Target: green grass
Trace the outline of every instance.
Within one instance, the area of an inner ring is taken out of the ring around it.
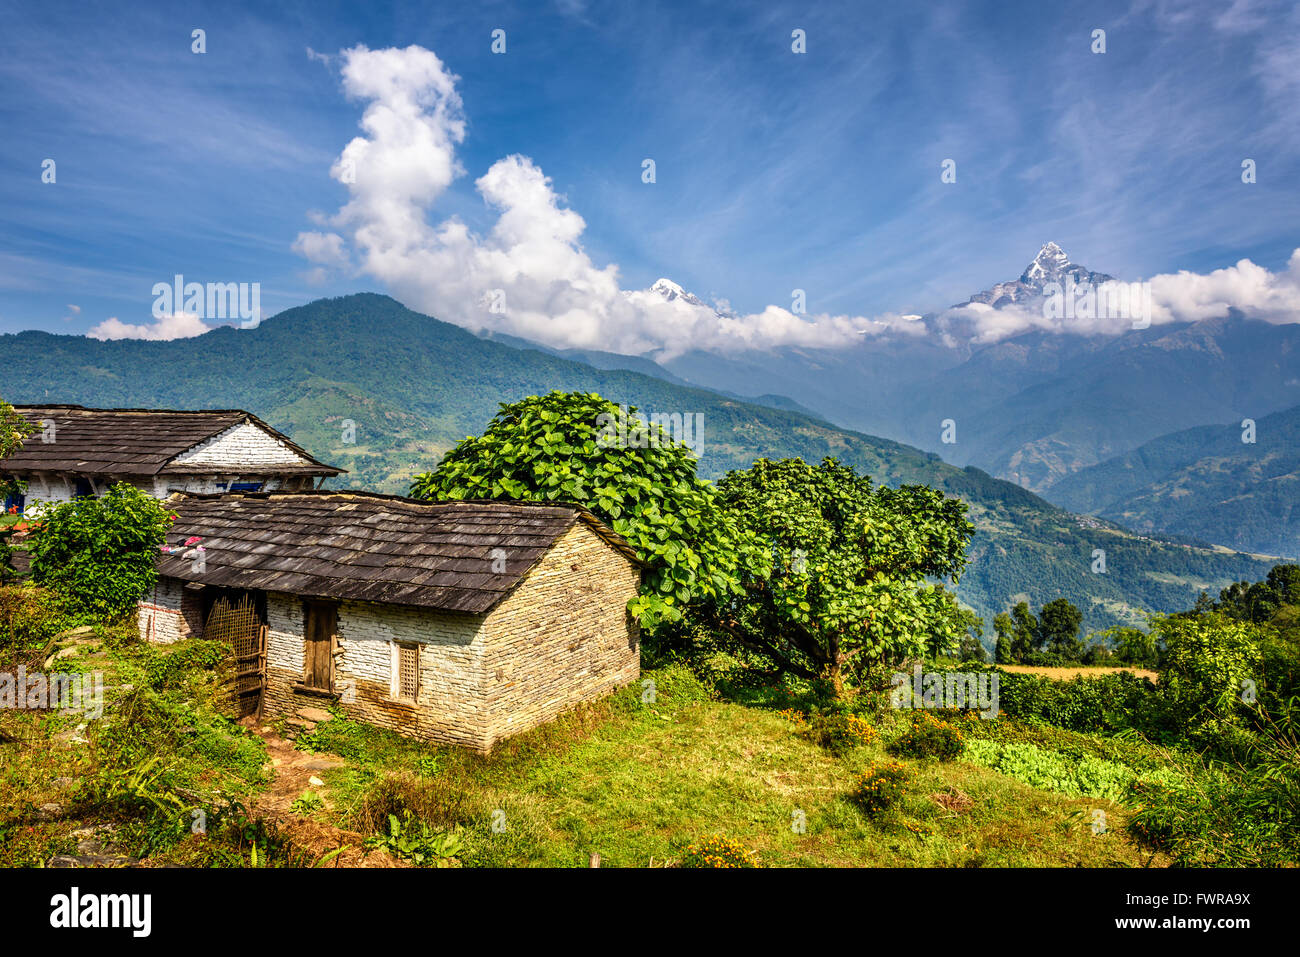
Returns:
[[[295,810],[316,823],[372,834],[398,801],[437,828],[458,834],[463,866],[584,866],[598,852],[605,867],[680,864],[689,845],[720,834],[755,854],[761,866],[1142,866],[1150,859],[1121,829],[1125,811],[1113,802],[1039,790],[991,769],[964,762],[905,761],[914,782],[899,807],[874,820],[848,798],[857,775],[903,731],[904,722],[890,713],[877,720],[877,739],[836,756],[801,735],[797,724],[776,710],[798,696],[781,689],[753,689],[744,703],[719,698],[679,664],[645,673],[656,685],[655,703],[643,704],[641,683],[500,744],[488,757],[426,744],[343,718],[321,723],[299,746],[344,757],[346,766],[323,772],[322,802],[300,801]],[[80,747],[55,738],[76,725],[66,714],[0,714],[0,728],[18,741],[0,746],[0,864],[33,865],[70,848],[72,829],[114,821],[131,854],[148,853],[153,862],[236,866],[248,864],[247,821],[225,838],[194,839],[188,833],[184,808],[153,812],[119,800],[103,801],[105,776],[120,783],[155,755],[158,776],[149,786],[190,799],[248,802],[269,783],[261,741],[214,712],[209,672],[166,667],[159,658],[180,655],[203,661],[201,643],[182,643],[165,650],[108,642],[76,664],[101,669],[132,718],[113,711]],[[65,808],[57,820],[41,820],[35,809],[52,800]],[[1096,836],[1089,825],[1095,808],[1107,812],[1109,831]],[[957,796],[953,811],[933,796]],[[291,851],[280,848],[278,862],[291,860]],[[151,680],[164,686],[143,692]]]
[[[865,763],[885,757],[884,744],[903,729],[888,717],[881,741],[837,758],[806,740],[791,721],[772,710],[710,699],[683,677],[683,668],[652,672],[659,692],[654,706],[641,705],[638,686],[511,741],[490,757],[477,757],[450,748],[431,749],[388,732],[341,720],[321,724],[312,741],[350,759],[350,765],[324,774],[333,809],[317,819],[344,826],[379,774],[414,773],[420,757],[436,754],[442,785],[465,796],[455,820],[442,822],[463,834],[465,864],[485,866],[586,866],[593,853],[600,853],[603,866],[646,866],[679,862],[690,844],[721,833],[756,853],[764,866],[1139,866],[1149,858],[1116,829],[1124,812],[1110,801],[1069,797],[1036,790],[992,770],[963,763],[905,762],[915,771],[914,786],[897,813],[875,822],[847,799],[855,778]],[[970,797],[968,810],[949,812],[929,796],[949,789]],[[1111,833],[1093,836],[1089,823],[1094,808],[1104,809],[1112,823]],[[793,827],[802,811],[803,834]]]

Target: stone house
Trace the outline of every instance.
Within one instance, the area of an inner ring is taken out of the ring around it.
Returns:
[[[17,505],[20,512],[32,504],[65,502],[77,497],[97,495],[119,480],[128,482],[160,499],[174,492],[218,492],[309,489],[344,470],[324,464],[252,414],[241,410],[189,411],[87,408],[74,405],[14,406],[37,429],[16,453],[0,462],[0,474],[17,477],[27,484],[25,494],[5,502],[5,510]]]
[[[496,742],[636,680],[639,675],[639,633],[625,606],[640,588],[640,565],[632,548],[584,507],[550,503],[471,501],[432,503],[360,491],[172,496],[168,501],[178,516],[160,558],[155,592],[140,604],[139,626],[145,639],[163,643],[194,634],[215,637],[225,620],[212,610],[236,602],[249,613],[240,634],[261,628],[260,652],[249,652],[240,672],[262,672],[254,703],[262,715],[292,717],[303,707],[335,702],[351,717],[419,738],[486,751]]]

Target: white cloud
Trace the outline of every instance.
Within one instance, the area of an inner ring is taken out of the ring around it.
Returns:
[[[298,234],[291,248],[310,262],[324,266],[342,268],[349,263],[349,257],[344,247],[344,239],[336,233],[324,233],[316,231],[306,231]]]
[[[1031,330],[1118,335],[1146,318],[1154,325],[1226,314],[1230,307],[1274,323],[1300,321],[1300,249],[1284,272],[1273,274],[1247,260],[1204,276],[1185,272],[1150,279],[1150,303],[1140,315],[1051,317],[1035,306],[997,309],[979,303],[946,311],[927,323],[910,316],[800,315],[774,304],[757,313],[737,317],[679,298],[669,301],[649,290],[622,290],[617,265],[597,266],[581,246],[585,223],[531,158],[517,154],[499,159],[474,184],[497,218],[486,235],[477,235],[455,216],[432,223],[430,215],[439,198],[464,171],[455,153],[467,130],[456,79],[433,52],[421,47],[375,50],[359,46],[340,53],[342,84],[347,97],[364,102],[362,134],[345,145],[330,174],[349,189],[349,201],[333,215],[308,214],[324,231],[300,232],[292,248],[314,265],[308,280],[322,283],[330,271],[355,269],[382,282],[408,306],[476,331],[492,328],[554,346],[594,348],[628,354],[654,353],[662,359],[693,349],[728,351],[793,346],[836,348],[871,338],[935,335],[947,343],[963,337],[990,342]]]
[[[135,325],[121,322],[118,318],[112,317],[98,324],[87,333],[87,337],[102,340],[138,339],[142,340],[163,341],[190,338],[201,335],[211,330],[196,314],[180,312],[164,315],[152,323]]]
[[[551,181],[529,157],[515,154],[498,160],[474,183],[487,204],[499,213],[488,235],[476,235],[455,216],[433,224],[428,213],[462,169],[455,152],[467,128],[455,80],[433,52],[415,45],[402,50],[358,47],[341,52],[343,88],[348,97],[367,102],[360,124],[365,134],[347,143],[330,174],[349,188],[350,200],[327,222],[338,233],[303,232],[293,248],[316,265],[339,267],[349,260],[349,241],[361,271],[384,282],[396,296],[414,308],[474,330],[495,329],[552,345],[668,355],[696,348],[723,350],[787,345],[839,347],[891,328],[894,319],[820,315],[804,317],[776,305],[750,316],[719,316],[710,308],[639,291],[622,290],[617,265],[596,266],[581,246],[586,221],[555,192]]]
[[[984,303],[973,303],[945,311],[932,323],[941,334],[972,337],[979,342],[993,342],[1032,330],[1067,333],[1118,335],[1135,328],[1135,321],[1155,326],[1222,317],[1234,309],[1246,318],[1280,324],[1300,322],[1300,249],[1294,250],[1285,269],[1275,273],[1246,259],[1203,275],[1186,270],[1153,276],[1148,282],[1149,295],[1137,300],[1130,294],[1136,283],[1108,282],[1096,287],[1100,308],[1074,310],[1074,315],[1064,316],[1059,308],[1050,316],[1039,304],[1013,305],[996,309]],[[1105,305],[1107,295],[1117,295],[1126,307],[1109,311]],[[1087,291],[1080,288],[1079,298]]]

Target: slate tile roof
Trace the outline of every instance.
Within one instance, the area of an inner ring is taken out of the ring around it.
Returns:
[[[300,473],[316,475],[337,475],[346,471],[321,463],[282,434],[252,414],[241,410],[213,410],[189,411],[134,409],[95,409],[72,405],[15,406],[16,411],[38,428],[15,454],[0,462],[0,470],[11,473],[44,471],[123,475],[155,475],[196,471],[172,465],[172,460],[194,446],[241,423],[250,422],[262,428],[307,460],[297,465],[249,466],[241,474],[265,474]],[[39,439],[42,420],[54,421],[55,441],[46,444]],[[212,472],[211,466],[200,471]]]
[[[215,586],[285,592],[309,597],[346,599],[416,606],[472,614],[485,614],[506,597],[561,535],[582,521],[631,561],[639,564],[632,547],[588,510],[577,505],[515,501],[462,501],[433,503],[366,492],[318,492],[210,495],[176,494],[167,500],[177,517],[157,566],[160,575]],[[195,536],[203,548],[203,569],[197,571],[193,551],[183,544]]]

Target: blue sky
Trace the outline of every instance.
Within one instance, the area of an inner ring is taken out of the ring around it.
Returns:
[[[933,311],[1018,272],[1045,240],[1057,240],[1078,263],[1130,279],[1183,270],[1206,272],[1246,259],[1279,271],[1300,242],[1300,19],[1291,3],[952,3],[919,4],[571,3],[132,5],[0,4],[0,333],[32,328],[81,334],[107,318],[149,323],[153,284],[181,273],[195,281],[260,282],[265,315],[323,296],[375,289],[427,309],[362,262],[314,274],[294,240],[340,211],[350,193],[330,172],[368,103],[344,95],[340,50],[417,45],[435,53],[455,82],[465,129],[454,156],[461,172],[428,211],[431,223],[455,218],[486,234],[498,218],[474,184],[502,158],[521,153],[586,224],[577,243],[597,269],[617,264],[619,287],[634,291],[665,275],[706,298],[724,297],[741,313],[757,313],[805,288],[811,312],[862,316]],[[1242,158],[1256,160],[1258,183],[1241,183]],[[491,31],[506,30],[507,53],[491,53]],[[790,51],[795,28],[807,31],[807,54]],[[190,52],[194,28],[206,30],[206,54]],[[642,159],[655,159],[657,182],[642,183]],[[1089,50],[1095,28],[1106,29],[1106,53]],[[41,183],[41,163],[57,163],[57,183]],[[941,183],[941,163],[957,163],[957,183]]]

